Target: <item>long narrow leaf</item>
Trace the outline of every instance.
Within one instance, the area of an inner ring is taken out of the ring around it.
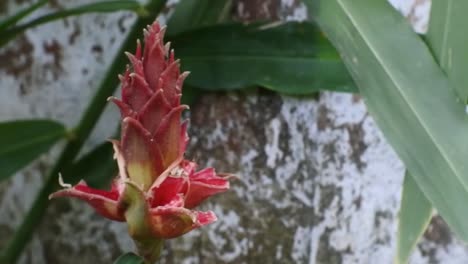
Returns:
[[[47,151],[53,144],[66,135],[65,127],[61,124],[51,120],[22,120],[20,121],[15,121],[0,123],[0,180],[6,179],[18,170],[25,166],[36,158],[41,154]]]
[[[194,86],[210,90],[229,90],[243,88],[247,86],[259,85],[281,93],[294,94],[312,94],[323,89],[335,91],[356,92],[355,87],[347,71],[335,50],[324,37],[314,24],[292,22],[278,26],[264,26],[255,25],[247,26],[239,24],[218,25],[184,33],[172,38],[171,40],[184,69],[192,71],[186,82]]]
[[[95,3],[87,4],[73,8],[68,9],[59,11],[42,16],[31,21],[11,28],[6,30],[0,41],[0,47],[5,44],[13,38],[18,34],[30,28],[46,23],[67,17],[72,16],[95,12],[103,13],[120,11],[124,10],[128,10],[137,12],[141,14],[145,14],[144,8],[135,0],[113,0],[109,1],[103,1]]]
[[[401,204],[399,215],[397,250],[397,254],[395,262],[397,264],[401,264],[408,263],[408,260],[412,251],[423,234],[431,220],[433,210],[431,204],[427,199],[417,184],[412,177],[409,172],[406,172],[404,180]]]
[[[174,12],[167,24],[167,35],[173,35],[199,27],[211,25],[218,23],[227,21],[232,4],[232,0],[182,0],[176,7]]]
[[[467,132],[468,128],[467,116],[464,111],[464,105],[457,103],[457,97],[451,89],[448,79],[434,60],[428,48],[418,35],[414,33],[405,19],[384,0],[306,0],[310,8],[314,13],[322,28],[342,54],[345,62],[366,101],[369,110],[387,138],[406,165],[423,192],[454,231],[464,240],[468,242],[468,211],[465,204],[468,200],[468,167],[466,163],[468,148]]]
[[[468,40],[468,34],[466,34],[466,14],[468,11],[468,1],[442,0],[433,0],[432,3],[429,28],[426,38],[428,44],[432,49],[434,54],[440,65],[447,75],[463,103],[468,103],[468,75],[466,71],[468,64],[468,53],[466,51]]]
[[[1,21],[0,22],[0,32],[1,32],[9,27],[14,25],[19,21],[28,15],[44,5],[49,1],[47,0],[41,0],[21,10],[15,14]]]

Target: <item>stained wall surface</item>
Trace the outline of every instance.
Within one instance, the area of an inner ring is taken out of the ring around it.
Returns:
[[[213,166],[218,170],[239,175],[239,179],[232,182],[232,190],[207,202],[201,208],[215,211],[220,221],[183,237],[167,241],[162,263],[391,263],[395,250],[397,218],[404,167],[367,112],[364,103],[358,95],[323,92],[316,98],[288,97],[259,89],[254,91],[204,95],[191,112],[191,141],[187,156],[202,165]],[[131,13],[121,12],[109,15],[92,14],[49,24],[28,31],[0,51],[0,121],[18,118],[52,118],[74,127],[134,18]],[[22,264],[65,263],[109,263],[122,253],[133,249],[132,241],[128,238],[125,225],[101,218],[82,202],[67,199],[53,202],[21,259]],[[60,145],[9,180],[0,183],[0,247],[4,246],[27,211],[60,149]],[[412,263],[468,263],[468,250],[450,232],[440,217],[435,217],[412,258]],[[237,1],[233,13],[238,19],[247,21],[262,18],[298,20],[306,19],[306,7],[299,1],[286,0],[254,1]],[[393,4],[413,23],[420,33],[425,30],[430,2],[422,0],[392,0]],[[118,115],[115,108],[109,107],[86,146],[86,150],[109,137],[117,125]],[[30,3],[24,0],[0,1],[0,12],[5,14]],[[92,1],[59,0],[34,16],[55,9]]]

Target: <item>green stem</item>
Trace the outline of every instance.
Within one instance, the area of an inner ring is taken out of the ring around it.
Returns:
[[[58,175],[60,171],[66,171],[72,164],[75,158],[94,127],[104,109],[107,102],[106,99],[113,94],[118,84],[117,74],[123,71],[127,62],[125,57],[121,55],[126,51],[135,49],[136,41],[142,30],[146,25],[151,24],[165,5],[166,0],[152,0],[146,7],[150,14],[144,17],[139,17],[126,38],[107,72],[90,104],[84,113],[79,123],[74,132],[75,137],[68,142],[55,165],[49,174],[42,188],[39,192],[30,210],[2,253],[0,257],[0,263],[7,263],[11,264],[16,262],[24,248],[29,241],[38,223],[42,218],[48,206],[48,197],[58,186]]]
[[[139,256],[143,257],[148,264],[154,264],[159,258],[164,244],[162,239],[156,239],[151,233],[150,213],[146,204],[145,195],[141,189],[132,182],[127,182],[123,194],[122,201],[125,208],[125,218],[129,229],[129,233],[133,239],[137,247]]]
[[[144,258],[146,264],[153,264],[157,262],[160,257],[164,243],[164,240],[160,239],[154,239],[154,238],[149,240],[139,241],[134,240],[136,246],[138,250],[138,255]]]

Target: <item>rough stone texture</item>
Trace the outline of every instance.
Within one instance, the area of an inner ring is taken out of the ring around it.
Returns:
[[[362,100],[357,95],[324,93],[317,98],[298,98],[283,96],[259,89],[254,91],[233,93],[226,95],[205,95],[192,111],[191,144],[187,156],[204,165],[214,166],[220,171],[236,173],[240,178],[232,183],[232,191],[216,197],[201,208],[214,210],[219,218],[218,222],[181,238],[168,241],[161,263],[393,263],[398,209],[404,168],[368,114]],[[76,122],[104,72],[133,18],[131,14],[123,12],[111,15],[88,15],[46,25],[28,32],[0,51],[0,120],[39,117],[57,119],[72,127]],[[133,249],[132,241],[127,237],[125,225],[101,218],[82,202],[65,199],[54,201],[21,259],[20,263],[111,263],[120,253]],[[61,146],[57,147],[8,181],[0,183],[0,248],[4,245],[27,210],[41,184],[43,176],[53,163]],[[454,238],[440,217],[435,217],[412,258],[412,263],[468,263],[468,249]],[[238,20],[252,20],[260,18],[305,19],[307,13],[303,4],[294,0],[247,1],[238,0],[234,11]],[[390,1],[414,23],[417,31],[425,31],[429,1]],[[109,108],[87,145],[87,149],[106,138],[114,131],[108,124],[118,120],[115,108]],[[0,12],[11,12],[30,1],[0,1]],[[51,9],[73,5],[79,1],[55,1]],[[42,10],[33,15],[38,15],[49,10]]]

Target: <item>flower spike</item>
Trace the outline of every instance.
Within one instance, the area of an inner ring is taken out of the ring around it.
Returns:
[[[197,166],[194,162],[183,159],[189,139],[187,133],[188,120],[182,120],[181,113],[189,107],[180,103],[183,83],[189,72],[180,72],[180,62],[176,58],[168,43],[164,45],[163,40],[165,29],[156,22],[144,29],[144,47],[138,40],[135,55],[126,53],[131,64],[119,78],[122,86],[122,99],[108,98],[119,108],[121,115],[122,133],[120,141],[112,140],[119,172],[112,184],[111,190],[106,191],[90,188],[83,180],[74,186],[63,184],[64,189],[50,195],[50,198],[65,197],[74,197],[85,201],[101,215],[114,221],[126,221],[131,235],[141,255],[151,263],[158,257],[162,240],[174,238],[217,220],[216,216],[212,211],[202,212],[192,209],[212,195],[223,192],[229,189],[228,177],[220,177],[211,167],[197,171]]]

